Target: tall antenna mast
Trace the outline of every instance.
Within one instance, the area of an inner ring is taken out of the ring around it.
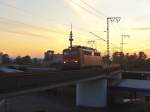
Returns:
[[[71,25],[71,29],[69,38],[70,44],[70,48],[72,48],[73,36],[72,27],[72,23]]]

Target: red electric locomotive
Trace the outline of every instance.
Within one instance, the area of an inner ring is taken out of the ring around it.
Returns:
[[[96,67],[100,66],[101,68],[102,62],[101,56],[100,52],[99,52],[95,49],[89,47],[79,46],[74,46],[67,49],[64,49],[63,52],[63,68],[66,69],[77,68],[92,67]]]

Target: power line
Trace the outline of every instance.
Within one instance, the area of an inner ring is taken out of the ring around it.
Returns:
[[[0,23],[4,24],[10,24],[8,25],[13,24],[17,25],[15,24],[20,25],[24,25],[30,28],[37,30],[44,30],[48,32],[53,32],[58,34],[61,35],[67,36],[68,34],[64,32],[60,32],[56,31],[46,28],[32,25],[28,24],[27,24],[23,22],[18,21],[9,19],[8,18],[0,17]],[[43,37],[43,35],[39,35],[31,33],[27,33],[16,31],[14,31],[6,29],[2,29],[4,31],[5,30],[5,32],[12,33],[20,34],[23,35],[38,36],[39,38],[39,36]],[[2,20],[6,20],[6,22],[4,21]],[[74,36],[72,37],[76,37],[78,36]],[[7,22],[8,20],[8,23]]]
[[[44,19],[42,18],[41,18],[42,16],[38,14],[33,13],[25,9],[20,8],[7,3],[2,1],[0,1],[0,4],[2,4],[6,6],[14,9],[20,12],[22,12],[26,14],[30,14],[28,15],[33,16],[39,17],[38,19]],[[44,20],[52,21],[52,19],[46,19]]]
[[[10,19],[2,17],[0,17],[0,23],[2,23],[7,24],[7,22],[10,22],[8,24],[13,24],[23,25],[29,27],[33,29],[42,30],[49,32],[52,32],[64,35],[68,35],[63,32],[59,32],[51,29],[38,26],[28,24],[23,22]],[[1,20],[2,20],[2,21],[1,22]]]
[[[105,42],[106,42],[108,41],[102,38],[96,34],[92,32],[90,32],[90,33],[99,39]],[[116,47],[117,47],[115,44],[111,43],[109,44],[111,44]]]
[[[39,18],[37,19],[42,19],[48,21],[48,22],[51,21],[52,22],[53,21],[54,23],[54,20],[51,19],[41,18],[42,16],[36,13],[36,14],[24,9],[17,7],[2,1],[0,1],[0,3],[6,6],[14,9],[20,12],[22,12],[29,15],[34,17],[35,16]],[[62,24],[58,23],[63,26],[70,27],[70,25],[66,24]],[[84,31],[85,31],[85,29],[83,30],[83,28],[75,27],[77,29]]]
[[[91,5],[86,2],[82,0],[80,0],[80,1],[90,8],[98,14],[102,15],[104,17],[108,17],[106,15],[95,8],[91,6]],[[120,27],[118,27],[120,31],[122,31]],[[112,26],[114,27],[113,23]],[[115,29],[116,29],[116,28],[115,27]]]
[[[99,14],[106,18],[107,16],[103,13],[98,10],[86,2],[82,0],[80,0],[80,1],[90,8],[98,14]],[[114,27],[113,23],[112,26]]]
[[[88,32],[90,33],[101,40],[103,40],[104,42],[108,42],[107,41],[99,36],[92,32]]]
[[[94,11],[99,14],[103,16],[104,17],[108,17],[106,15],[95,8],[86,2],[82,0],[80,0],[81,2]]]
[[[22,12],[31,16],[35,16],[39,18],[37,19],[42,19],[45,20],[53,22],[52,21],[51,19],[47,19],[41,18],[41,15],[33,13],[25,9],[20,8],[7,3],[2,1],[0,1],[0,3],[6,6],[14,9],[18,11]],[[80,5],[76,3],[72,0],[70,1],[73,3],[84,10],[96,17],[97,17],[99,16],[95,14],[89,10]],[[79,30],[80,32],[81,30],[85,32],[90,32],[88,31],[83,28],[79,27],[75,27],[75,29],[79,29],[77,31]],[[60,25],[69,27],[71,25],[64,24],[60,24]],[[52,31],[51,29],[51,32],[59,33],[61,32]],[[48,29],[43,28],[45,29],[41,28],[44,30],[44,29],[46,30]],[[32,26],[30,25],[32,28],[33,26],[32,24]],[[49,28],[48,30],[50,31]]]
[[[108,26],[109,28],[108,23],[109,25],[109,20],[112,22],[117,21],[115,22],[119,22],[121,18],[119,17],[109,17],[105,16],[106,15],[94,8],[90,5],[82,0],[79,0],[83,3],[95,12],[99,14],[104,16],[105,17],[107,17],[107,38],[109,38],[109,31]],[[81,6],[81,5],[74,2],[74,3],[80,7],[84,9],[85,9],[85,8]],[[106,46],[108,46],[107,50],[108,49],[107,51],[109,55],[109,45]],[[109,39],[107,39],[108,45],[109,43]],[[89,12],[89,10],[88,11],[87,9],[85,10]],[[73,2],[72,0],[71,1]],[[92,13],[90,13],[90,14],[91,14]],[[93,16],[93,13],[92,14]],[[95,14],[94,15],[95,17]],[[97,17],[97,16],[96,15],[96,17]]]
[[[70,0],[73,4],[79,7],[90,14],[98,18],[100,16],[94,13],[88,9],[75,2],[72,0]]]
[[[52,32],[60,35],[64,35],[64,36],[68,35],[68,33],[62,32],[61,32],[47,28],[39,26],[33,25],[28,24],[20,21],[9,19],[4,17],[0,17],[0,23],[5,24],[12,24],[17,25],[15,24],[20,25],[24,25],[35,30],[42,30],[48,32]],[[78,37],[79,39],[79,36],[72,36],[74,37]],[[5,22],[5,20],[6,20],[6,21]],[[8,21],[8,22],[7,23],[7,21]],[[88,31],[87,30],[87,32],[88,32]],[[84,34],[83,33],[83,35],[84,35]]]
[[[84,1],[83,0],[79,0],[94,11],[101,15],[105,17],[108,17],[106,15],[101,12],[90,5]],[[117,23],[120,21],[120,17],[118,18],[119,17],[116,18],[112,17],[114,18],[111,17],[111,18],[107,18],[107,22],[108,20],[109,19],[110,19],[112,23],[115,19]],[[108,45],[109,43],[109,29],[107,27],[108,32],[107,30],[107,39],[108,37],[107,41]],[[109,53],[109,45],[106,46],[108,47],[107,49],[108,55]],[[100,37],[96,35],[92,33],[94,35],[98,37]],[[104,40],[101,38],[104,42],[106,40]],[[112,25],[114,28],[113,24]]]
[[[44,36],[39,34],[37,34],[26,32],[22,32],[11,30],[6,29],[2,28],[0,28],[0,31],[10,33],[22,35],[32,36],[40,38],[44,39],[43,38],[47,39],[45,38],[50,38],[48,36]]]
[[[9,24],[18,25],[24,25],[35,30],[45,30],[43,31],[58,33],[56,34],[67,36],[68,34],[64,32],[60,32],[56,31],[43,27],[33,25],[27,24],[23,22],[10,19],[4,17],[0,17],[0,23],[5,24],[7,24],[11,25]],[[17,31],[6,31],[9,33],[13,33],[26,34],[27,36],[27,33],[25,33]],[[74,36],[72,37],[77,37],[80,38],[78,36]],[[36,36],[38,35],[33,35],[32,33],[32,36]],[[41,34],[40,36],[42,36]],[[28,34],[29,36],[29,33]]]

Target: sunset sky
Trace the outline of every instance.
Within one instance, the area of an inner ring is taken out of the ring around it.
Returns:
[[[83,45],[90,46],[87,42],[91,40],[96,40],[95,47],[104,54],[106,53],[106,43],[93,36],[88,32],[93,32],[103,38],[106,39],[106,22],[106,18],[111,16],[116,17],[120,17],[123,19],[118,23],[114,23],[116,22],[110,24],[110,42],[116,45],[111,46],[111,51],[116,50],[115,47],[120,47],[121,37],[122,34],[129,34],[131,38],[126,38],[124,48],[125,52],[135,53],[142,50],[150,54],[150,7],[150,0],[0,0],[0,52],[7,53],[14,57],[19,55],[23,56],[26,55],[30,55],[33,57],[42,57],[44,52],[47,50],[53,50],[57,53],[61,53],[64,48],[68,47],[69,44],[68,39],[70,28],[70,24],[73,24],[74,42],[75,45]],[[96,10],[94,10],[87,5],[88,4]]]

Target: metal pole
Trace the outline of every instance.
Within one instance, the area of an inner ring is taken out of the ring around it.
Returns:
[[[108,63],[109,65],[110,52],[109,46],[110,48],[109,44],[110,44],[109,36],[109,20],[111,20],[111,22],[115,22],[114,21],[118,23],[119,22],[121,18],[119,17],[107,17],[107,55]]]
[[[122,33],[121,38],[121,51],[123,54],[124,50],[124,44],[127,44],[125,43],[124,42],[124,38],[126,37],[130,37],[130,35],[123,35]]]
[[[109,47],[109,19],[111,19],[107,17],[107,60],[108,62],[107,63],[109,64],[109,59],[110,55],[109,52],[110,54]]]
[[[122,35],[121,47],[121,51],[123,54],[123,48],[124,40],[124,36]]]

